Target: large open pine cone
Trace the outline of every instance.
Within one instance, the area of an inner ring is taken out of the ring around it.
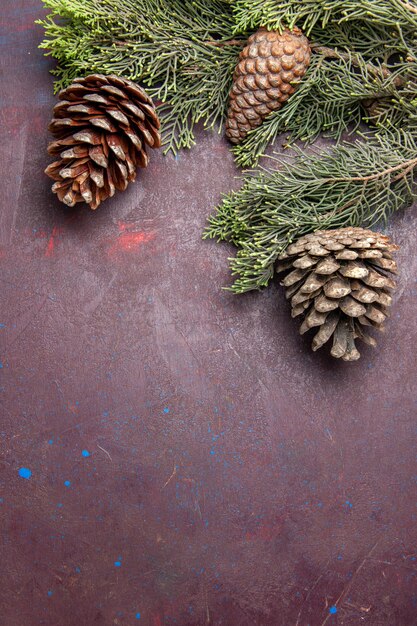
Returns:
[[[95,210],[102,201],[114,195],[115,190],[125,190],[129,182],[135,181],[137,167],[146,167],[148,163],[146,146],[157,148],[162,144],[159,132],[160,123],[152,101],[145,91],[131,81],[112,75],[107,76],[96,74],[82,78],[78,78],[58,95],[60,101],[54,108],[54,117],[49,126],[51,132],[57,140],[49,144],[48,153],[59,158],[44,170],[55,182],[52,188],[60,200],[69,206],[85,201]]]
[[[317,350],[333,336],[332,356],[348,361],[357,360],[360,356],[354,342],[358,338],[371,345],[376,345],[375,340],[364,332],[365,326],[382,330],[392,299],[390,293],[395,287],[395,282],[387,275],[398,270],[391,253],[397,249],[388,236],[358,227],[319,231],[303,237],[289,246],[279,258],[278,271],[292,270],[287,274],[282,282],[286,289],[286,297],[291,300],[292,316],[305,315],[300,330],[301,335],[313,327],[320,328],[313,340],[312,349]]]
[[[226,124],[226,135],[232,143],[240,143],[251,129],[256,128],[273,111],[277,111],[295,90],[298,82],[303,78],[310,61],[311,51],[308,39],[304,36],[299,28],[295,27],[292,31],[285,30],[281,33],[261,28],[248,38],[248,43],[239,55],[239,61],[234,74],[234,82],[230,93],[229,108]]]

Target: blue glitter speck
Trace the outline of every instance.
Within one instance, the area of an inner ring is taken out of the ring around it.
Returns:
[[[20,477],[21,477],[28,480],[29,479],[31,478],[32,474],[31,470],[27,468],[23,467],[21,467],[18,472]]]
[[[114,563],[115,567],[121,567],[121,561],[115,561]]]
[[[329,613],[332,614],[332,615],[337,613],[337,607],[335,606],[331,606],[329,609]]]
[[[141,615],[138,611],[138,613],[136,613],[135,617],[137,620],[141,619]]]
[[[82,456],[86,458],[90,456],[90,452],[87,450],[82,450]]]
[[[66,481],[65,479],[64,484],[66,487],[70,487],[71,483],[71,481],[67,480]]]
[[[49,590],[48,590],[47,594],[49,598],[50,597],[53,595],[53,591]]]
[[[54,441],[53,439],[49,439],[48,444],[51,445],[55,442]]]
[[[164,413],[169,413],[169,408],[167,407],[166,406],[163,410]]]

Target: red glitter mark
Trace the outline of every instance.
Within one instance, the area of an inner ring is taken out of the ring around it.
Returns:
[[[56,225],[53,229],[46,248],[45,253],[45,257],[49,257],[53,256],[55,248],[55,241],[56,237],[60,235],[60,230]]]
[[[127,230],[129,226],[118,224],[121,232],[117,238],[108,249],[108,254],[113,255],[119,251],[127,252],[134,251],[141,247],[141,245],[155,239],[155,232],[143,232],[139,231],[133,232]]]
[[[145,242],[149,241],[154,237],[150,233],[135,232],[131,233],[126,233],[120,236],[118,240],[119,247],[125,250],[129,250],[140,245]]]
[[[159,614],[155,614],[157,615],[153,615],[153,626],[162,626],[162,622],[161,618]]]

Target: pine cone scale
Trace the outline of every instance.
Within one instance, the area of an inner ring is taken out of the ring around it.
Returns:
[[[382,330],[392,302],[391,292],[395,287],[395,281],[388,275],[397,271],[396,263],[391,254],[398,248],[392,244],[387,236],[360,228],[345,228],[332,231],[321,231],[305,236],[289,246],[279,259],[278,270],[288,272],[282,281],[286,289],[286,296],[291,302],[293,318],[299,315],[305,316],[300,328],[301,335],[313,328],[319,327],[312,344],[314,352],[333,337],[332,356],[348,361],[355,361],[361,356],[355,345],[355,339],[359,339],[370,345],[375,345],[375,340],[364,332],[363,326],[370,326]]]
[[[159,132],[160,123],[151,99],[141,88],[130,81],[114,76],[107,76],[96,74],[77,80],[59,94],[60,101],[54,108],[54,117],[48,128],[56,139],[48,147],[48,153],[59,159],[47,167],[45,171],[55,182],[52,188],[60,200],[70,206],[85,200],[94,210],[105,199],[114,195],[116,189],[122,191],[136,179],[136,167],[146,167],[149,162],[145,147],[156,148],[162,144]]]

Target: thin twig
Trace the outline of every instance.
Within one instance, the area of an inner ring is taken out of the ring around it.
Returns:
[[[163,490],[169,483],[176,474],[177,472],[177,468],[176,464],[174,464],[174,468],[172,473],[170,477],[167,480],[163,486],[161,490]]]
[[[405,170],[393,178],[392,182],[395,182],[400,179],[403,178],[409,173],[413,170],[414,166],[413,164],[410,164]]]
[[[345,52],[341,52],[332,48],[318,44],[313,43],[311,46],[312,51],[322,55],[327,58],[339,59],[349,61],[356,67],[360,67],[363,63],[358,55]],[[365,66],[369,72],[377,76],[382,74],[383,78],[389,78],[391,74],[390,70],[384,66],[376,66],[370,63],[365,63]],[[398,76],[394,79],[393,84],[398,87],[404,84],[404,79]]]
[[[101,450],[108,456],[111,461],[112,461],[112,458],[108,451],[103,448],[98,444],[97,443],[97,447]]]
[[[348,177],[332,178],[325,178],[320,180],[321,183],[352,182],[366,182],[380,178],[402,169],[406,170],[398,176],[394,178],[393,182],[397,181],[405,175],[409,173],[413,168],[417,166],[417,158],[415,158],[410,160],[391,167],[384,170],[371,175],[365,176]]]
[[[400,4],[405,8],[410,11],[417,14],[417,7],[415,7],[408,2],[406,2],[402,0],[398,0],[399,4]]]
[[[238,46],[244,46],[248,43],[247,42],[246,38],[245,40],[232,39],[233,40],[223,41],[205,41],[206,44],[218,47],[222,47],[230,45]]]

